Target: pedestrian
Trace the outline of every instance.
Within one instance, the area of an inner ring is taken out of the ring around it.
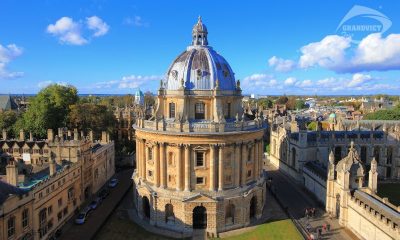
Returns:
[[[308,208],[306,208],[305,211],[305,217],[308,217]]]
[[[311,217],[314,217],[314,214],[315,208],[311,208]]]
[[[310,235],[311,239],[312,240],[316,239],[315,238],[314,234],[311,233]]]
[[[327,231],[330,231],[331,226],[328,222],[327,227]]]
[[[325,222],[322,227],[325,232],[326,232],[327,226]]]
[[[309,224],[307,224],[306,227],[307,232],[310,232],[311,228],[311,225]]]

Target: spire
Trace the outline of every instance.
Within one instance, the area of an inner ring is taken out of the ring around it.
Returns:
[[[198,19],[197,23],[194,26],[192,30],[192,45],[196,46],[200,45],[201,46],[206,46],[208,45],[207,36],[208,32],[206,27],[202,22],[201,16],[199,16]]]
[[[334,156],[333,150],[331,150],[329,156],[329,160],[330,164],[334,164],[335,161]]]

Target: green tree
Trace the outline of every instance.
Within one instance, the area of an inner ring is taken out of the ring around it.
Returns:
[[[76,87],[53,84],[41,90],[36,97],[33,98],[27,110],[17,122],[14,127],[14,131],[16,136],[20,129],[31,131],[36,137],[45,137],[48,129],[54,129],[65,126],[69,112],[69,106],[76,103],[78,100],[77,91]]]
[[[286,104],[288,101],[289,100],[287,96],[285,94],[284,96],[280,96],[276,101],[275,103],[278,104]]]
[[[11,133],[13,129],[14,125],[17,120],[18,116],[16,112],[10,110],[8,111],[0,112],[0,130],[1,132],[4,128],[7,132],[7,133]]]
[[[307,125],[307,129],[311,131],[316,131],[317,129],[317,122],[313,121],[311,122]]]
[[[144,94],[144,101],[147,106],[154,106],[155,104],[155,99],[152,93],[148,91]]]
[[[81,103],[75,104],[70,106],[70,113],[68,119],[68,127],[72,129],[73,128],[77,128],[84,131],[93,130],[95,134],[99,134],[102,131],[108,131],[109,133],[113,133],[115,128],[116,120],[114,115],[110,108],[104,105],[95,104],[91,103]]]
[[[302,109],[306,108],[305,101],[303,100],[296,100],[295,107],[295,109]]]
[[[268,108],[272,108],[273,107],[273,103],[272,100],[271,100],[268,98],[262,98],[258,100],[258,104],[264,108],[264,109]]]

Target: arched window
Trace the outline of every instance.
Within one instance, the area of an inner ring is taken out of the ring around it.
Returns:
[[[173,205],[171,204],[166,204],[165,207],[165,222],[168,224],[174,224],[175,222],[175,217],[173,209]]]
[[[205,104],[200,102],[201,103],[196,103],[195,106],[195,119],[205,119]]]
[[[233,204],[228,204],[230,205],[227,205],[225,213],[225,223],[226,225],[230,225],[234,224],[235,207]]]
[[[393,153],[393,149],[390,145],[387,149],[387,164],[391,164],[390,165],[392,164]]]
[[[293,146],[292,151],[292,157],[291,166],[294,167],[295,166],[296,158],[296,150]]]
[[[338,161],[339,162],[342,158],[341,154],[342,148],[339,146],[335,147],[335,149],[334,158],[335,156],[334,160],[335,158],[335,163],[336,165]]]
[[[376,161],[377,161],[378,164],[380,160],[380,148],[379,146],[375,146],[374,148],[374,152],[373,156],[374,156]]]
[[[365,165],[367,158],[367,150],[366,146],[361,146],[361,151],[360,156],[361,160]]]
[[[169,118],[175,118],[175,103],[169,103]]]

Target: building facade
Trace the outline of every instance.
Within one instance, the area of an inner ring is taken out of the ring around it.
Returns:
[[[136,208],[140,217],[157,226],[179,232],[190,233],[195,229],[204,228],[208,234],[216,236],[220,232],[243,227],[249,224],[251,220],[261,216],[265,200],[265,181],[262,170],[263,143],[262,139],[265,127],[259,115],[253,120],[246,119],[243,113],[240,82],[235,80],[233,72],[226,60],[208,45],[208,32],[200,17],[192,32],[192,45],[175,59],[166,73],[165,79],[161,81],[157,99],[157,108],[154,115],[149,119],[140,116],[135,127],[137,156],[137,167],[133,176]]]

